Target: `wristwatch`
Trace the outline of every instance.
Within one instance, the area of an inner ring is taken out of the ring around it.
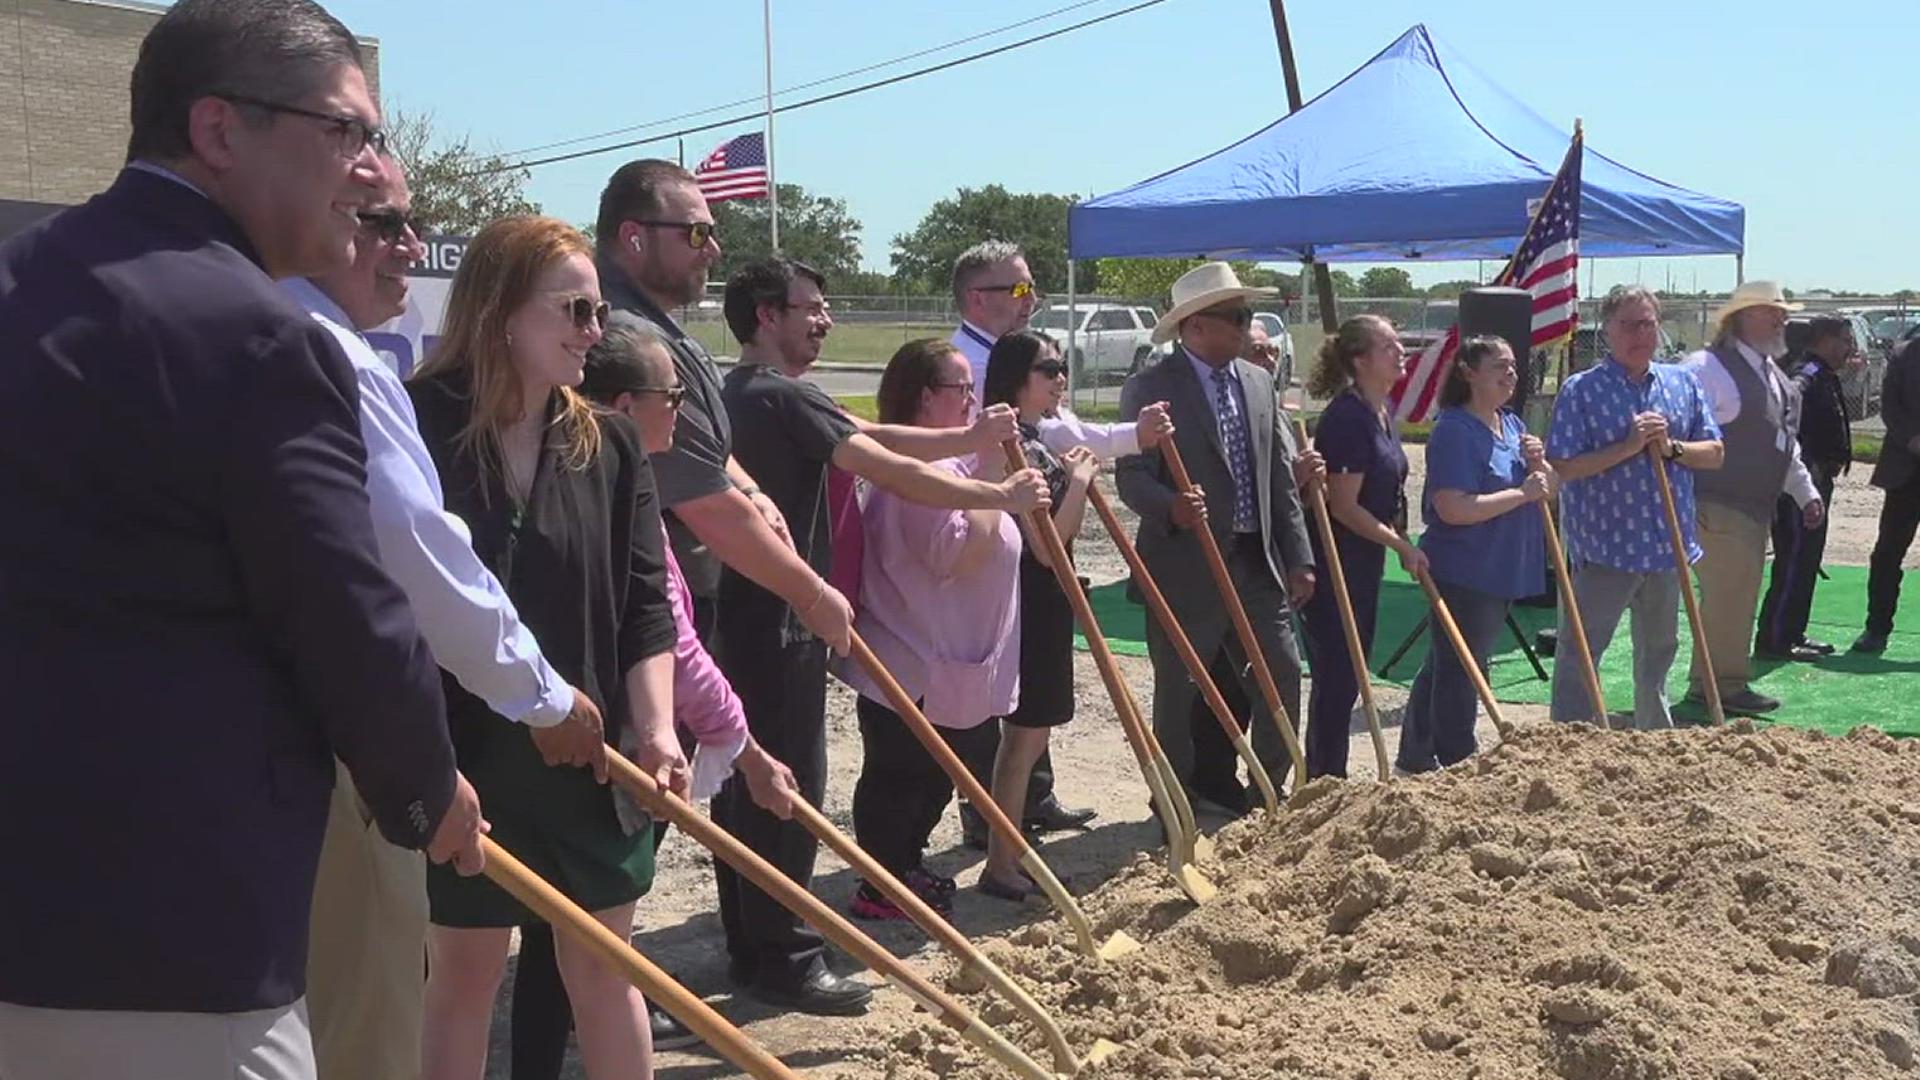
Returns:
[[[1683,458],[1685,450],[1684,444],[1676,440],[1669,440],[1670,451],[1667,456],[1667,460],[1677,462]]]

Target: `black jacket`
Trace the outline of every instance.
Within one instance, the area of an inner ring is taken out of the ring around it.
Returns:
[[[1829,481],[1847,471],[1852,461],[1850,416],[1839,376],[1816,355],[1809,352],[1802,354],[1791,368],[1791,377],[1802,399],[1798,436],[1803,463]]]
[[[1911,340],[1893,356],[1884,375],[1881,402],[1885,433],[1881,456],[1873,471],[1870,483],[1888,491],[1907,485],[1920,471],[1920,461],[1908,446],[1916,435],[1920,435],[1920,339]]]
[[[129,168],[108,191],[31,229],[0,248],[0,712],[0,1002],[55,1008],[229,1012],[284,1006],[304,994],[309,907],[338,755],[389,840],[422,847],[450,804],[455,778],[438,672],[402,593],[380,567],[370,520],[354,371],[329,334],[273,284],[240,228],[210,200],[169,179]]]

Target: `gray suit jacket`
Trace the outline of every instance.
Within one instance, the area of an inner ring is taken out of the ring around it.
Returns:
[[[1226,626],[1226,618],[1197,535],[1174,527],[1169,514],[1177,493],[1163,455],[1150,452],[1121,458],[1114,469],[1119,497],[1141,517],[1136,543],[1145,564],[1199,649],[1214,639],[1213,625]],[[1129,378],[1122,390],[1119,418],[1131,421],[1146,404],[1165,400],[1176,431],[1174,438],[1193,481],[1205,492],[1211,528],[1224,549],[1232,540],[1233,480],[1213,409],[1186,353],[1177,347],[1168,357]],[[1293,442],[1276,402],[1271,376],[1255,365],[1234,360],[1246,402],[1257,482],[1258,513],[1271,571],[1284,588],[1286,571],[1314,565],[1300,498],[1292,479]]]
[[[1909,441],[1920,432],[1920,339],[1907,344],[1895,354],[1884,375],[1881,404],[1885,433],[1881,455],[1869,479],[1872,485],[1888,491],[1907,485],[1920,469],[1920,462],[1908,448]]]

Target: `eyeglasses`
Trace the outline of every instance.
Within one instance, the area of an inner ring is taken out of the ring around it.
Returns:
[[[1269,359],[1277,359],[1280,354],[1280,350],[1276,345],[1269,344],[1259,344],[1250,346],[1248,350],[1251,356]]]
[[[1042,296],[1031,281],[1022,281],[1003,285],[979,285],[970,287],[970,291],[983,291],[1004,293],[1017,300],[1033,297],[1037,302]]]
[[[789,301],[782,301],[782,309],[787,310],[797,310],[813,317],[820,317],[828,314],[830,310],[830,305],[825,299],[802,304]]]
[[[933,388],[943,390],[956,389],[962,391],[963,398],[974,398],[976,394],[974,384],[970,381],[937,381],[930,384]]]
[[[658,394],[663,396],[668,409],[678,410],[682,405],[687,391],[684,386],[663,387],[643,386],[626,387],[626,392],[641,394]]]
[[[1194,313],[1198,316],[1208,317],[1232,324],[1241,329],[1245,329],[1251,325],[1253,317],[1252,309],[1245,307],[1237,307],[1228,309],[1210,308]]]
[[[1066,374],[1068,369],[1065,363],[1058,361],[1041,361],[1033,364],[1031,370],[1050,378],[1060,377]]]
[[[1616,320],[1617,324],[1623,329],[1630,332],[1640,333],[1651,332],[1659,326],[1658,319],[1646,318],[1645,319],[1623,320]]]
[[[327,123],[337,142],[339,154],[348,159],[357,159],[370,145],[377,156],[386,153],[388,138],[386,132],[355,117],[319,112],[285,104],[237,94],[215,94],[228,101],[274,113],[297,116]]]
[[[411,216],[397,209],[383,210],[361,210],[356,216],[363,227],[372,230],[379,239],[387,244],[397,244],[405,240],[410,229],[417,237],[419,232]]]
[[[652,228],[674,229],[683,231],[686,235],[688,246],[695,250],[703,248],[711,241],[717,240],[717,224],[713,222],[674,222],[654,220],[635,220],[636,224]]]
[[[596,325],[604,329],[611,310],[610,304],[587,295],[570,293],[553,293],[560,301],[559,310],[570,319],[576,329],[583,330]]]

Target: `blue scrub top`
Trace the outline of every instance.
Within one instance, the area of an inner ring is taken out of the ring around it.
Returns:
[[[1382,424],[1376,410],[1352,389],[1335,396],[1322,414],[1314,433],[1314,447],[1324,456],[1329,474],[1361,474],[1362,482],[1357,504],[1391,528],[1401,516],[1408,465],[1395,423]],[[1360,570],[1377,576],[1383,571],[1386,549],[1368,540],[1361,540],[1335,519],[1333,528],[1343,564],[1351,578]],[[1317,560],[1324,562],[1317,529],[1310,534]]]
[[[1478,496],[1520,487],[1528,472],[1520,441],[1527,429],[1512,411],[1501,410],[1502,433],[1498,435],[1465,407],[1445,408],[1436,420],[1426,450],[1427,471],[1421,509],[1426,529],[1418,544],[1428,556],[1434,579],[1511,600],[1537,595],[1544,591],[1546,558],[1543,520],[1537,507],[1530,503],[1475,525],[1451,525],[1442,520],[1434,504],[1434,492],[1454,489]]]

